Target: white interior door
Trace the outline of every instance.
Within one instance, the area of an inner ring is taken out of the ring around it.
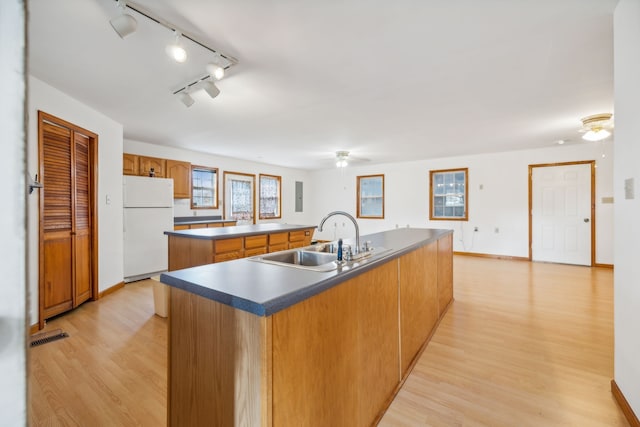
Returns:
[[[591,265],[592,226],[591,209],[591,164],[575,164],[571,165],[532,167],[532,260],[541,261],[582,265]]]

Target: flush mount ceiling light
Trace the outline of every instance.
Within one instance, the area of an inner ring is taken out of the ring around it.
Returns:
[[[166,52],[169,57],[179,63],[185,62],[187,58],[187,53],[182,45],[181,41],[182,35],[180,31],[174,30],[174,42],[167,45],[166,48]]]
[[[112,18],[109,22],[118,35],[123,39],[129,35],[136,31],[137,25],[136,19],[132,16],[126,13],[126,9],[127,5],[125,0],[118,0],[117,4],[120,14],[116,17]]]
[[[349,152],[347,151],[337,151],[336,154],[336,167],[342,168],[348,166],[348,162]]]
[[[583,131],[585,132],[582,138],[588,141],[599,141],[605,139],[611,135],[610,131],[613,127],[612,119],[612,114],[608,113],[603,113],[585,117],[581,119],[583,126]]]

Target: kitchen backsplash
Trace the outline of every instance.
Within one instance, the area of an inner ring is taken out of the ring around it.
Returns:
[[[204,209],[192,210],[190,206],[190,199],[174,199],[174,217],[189,216],[193,216],[195,212],[196,216],[222,215],[222,209]]]

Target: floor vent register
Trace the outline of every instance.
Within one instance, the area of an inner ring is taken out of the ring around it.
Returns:
[[[55,330],[39,333],[34,335],[30,337],[30,347],[34,347],[40,345],[54,341],[68,337],[70,337],[68,333],[64,332],[60,329],[55,329]]]

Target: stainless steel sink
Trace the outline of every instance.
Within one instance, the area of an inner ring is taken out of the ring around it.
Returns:
[[[330,243],[322,243],[297,249],[288,250],[262,255],[246,258],[252,261],[256,261],[271,264],[316,271],[331,271],[336,269],[340,266],[341,269],[349,269],[367,262],[378,258],[390,250],[380,247],[372,248],[365,252],[361,252],[355,255],[352,259],[339,262],[337,262],[337,243],[332,242]]]
[[[336,264],[337,254],[311,250],[288,250],[249,258],[250,260],[268,263],[318,271],[330,271],[336,269],[338,265]]]

